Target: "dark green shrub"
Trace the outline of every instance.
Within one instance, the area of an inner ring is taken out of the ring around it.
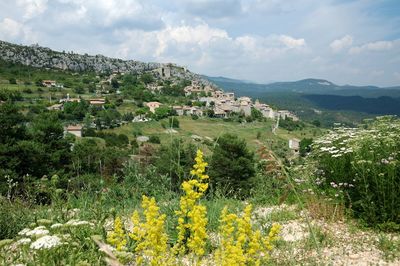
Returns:
[[[217,191],[229,196],[235,196],[244,197],[248,195],[250,190],[250,186],[249,179],[253,177],[255,173],[254,163],[255,165],[254,154],[247,148],[246,141],[243,139],[238,138],[238,136],[230,134],[224,134],[217,140],[217,144],[214,150],[210,163],[210,167],[209,174],[212,178],[210,180],[211,185],[214,192]]]
[[[168,123],[170,128],[179,128],[179,121],[177,117],[170,117],[169,119],[169,123]]]
[[[149,142],[151,143],[160,144],[160,140],[159,136],[155,135],[151,135],[149,138]]]

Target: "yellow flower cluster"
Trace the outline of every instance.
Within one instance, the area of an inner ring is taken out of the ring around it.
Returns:
[[[115,247],[116,247],[117,250],[120,251],[124,250],[127,243],[126,235],[124,230],[123,228],[123,224],[120,217],[116,217],[114,221],[114,230],[108,234],[107,239],[108,242]]]
[[[140,216],[138,211],[134,212],[131,218],[133,225],[132,231],[129,235],[136,243],[135,251],[137,255],[136,263],[139,265],[145,262],[144,259],[146,259],[146,265],[149,261],[151,265],[159,265],[164,264],[167,247],[167,243],[168,237],[165,231],[164,225],[166,217],[165,214],[160,215],[159,209],[154,198],[149,199],[149,198],[143,195],[142,204],[143,211],[145,218],[145,222],[141,222]]]
[[[251,226],[251,213],[252,207],[249,205],[245,208],[244,213],[241,217],[234,214],[228,213],[227,207],[224,208],[221,214],[219,231],[221,236],[221,243],[214,255],[215,261],[217,265],[227,266],[244,265],[260,265],[262,261],[266,261],[268,258],[268,252],[272,250],[272,243],[277,240],[281,228],[279,224],[274,224],[271,229],[267,237],[262,237],[260,230],[254,231]]]
[[[182,183],[182,188],[185,193],[180,200],[180,210],[175,212],[178,216],[178,224],[177,228],[178,232],[178,237],[176,245],[174,247],[174,253],[183,255],[187,252],[193,252],[195,255],[200,256],[204,255],[205,251],[205,245],[207,236],[206,229],[207,222],[206,213],[207,215],[206,207],[198,203],[199,199],[203,196],[208,187],[208,183],[206,183],[209,177],[205,174],[205,168],[207,167],[207,163],[203,159],[203,154],[199,149],[195,159],[196,163],[191,171],[193,179]]]
[[[137,265],[175,265],[179,263],[174,255],[182,256],[193,259],[193,264],[200,265],[202,257],[205,253],[205,248],[207,236],[207,208],[198,202],[208,188],[208,177],[205,173],[206,163],[203,159],[203,153],[198,149],[195,164],[191,172],[193,179],[183,182],[182,187],[184,194],[180,200],[180,208],[176,213],[178,217],[178,236],[176,244],[171,250],[168,246],[168,237],[165,231],[166,214],[161,214],[155,199],[142,196],[143,219],[137,210],[133,213],[131,219],[133,227],[129,236],[134,242],[134,250]],[[263,236],[260,230],[253,230],[251,223],[251,217],[252,205],[246,206],[242,215],[230,214],[226,206],[221,213],[219,232],[221,238],[219,247],[214,252],[215,265],[227,266],[244,265],[259,265],[268,259],[268,255],[278,237],[281,228],[280,224],[274,224],[267,236]],[[121,219],[117,217],[114,223],[114,231],[108,234],[107,241],[121,251],[126,249],[127,237]]]

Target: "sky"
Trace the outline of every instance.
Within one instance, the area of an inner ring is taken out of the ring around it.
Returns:
[[[194,72],[211,76],[221,76],[263,83],[275,81],[292,81],[307,78],[321,78],[340,84],[391,86],[400,85],[400,0],[142,0],[0,0],[0,40],[26,45],[37,44],[59,51],[73,51],[78,53],[101,54],[112,57],[150,62],[174,63],[187,67]]]

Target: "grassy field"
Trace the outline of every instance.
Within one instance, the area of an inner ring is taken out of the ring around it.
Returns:
[[[202,118],[195,120],[187,116],[178,117],[180,128],[175,129],[177,133],[169,133],[161,124],[167,125],[167,120],[145,122],[141,123],[130,123],[121,127],[108,130],[110,132],[127,135],[132,140],[135,138],[134,133],[147,136],[154,135],[158,136],[162,143],[169,143],[171,138],[178,137],[188,141],[192,140],[192,136],[196,135],[204,139],[215,139],[226,133],[232,133],[237,135],[241,138],[245,139],[251,149],[256,150],[262,144],[272,147],[277,146],[287,146],[289,138],[311,138],[321,134],[323,130],[313,127],[307,127],[301,130],[290,132],[283,129],[278,129],[276,136],[272,132],[272,127],[273,121],[244,123],[232,122],[226,122],[221,119]]]

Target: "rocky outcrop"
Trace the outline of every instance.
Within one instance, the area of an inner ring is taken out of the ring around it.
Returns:
[[[107,57],[102,55],[96,55],[94,56],[85,54],[83,55],[70,52],[59,52],[37,45],[26,46],[13,44],[8,42],[0,41],[0,59],[9,62],[26,65],[39,68],[48,68],[66,70],[75,72],[92,71],[99,73],[121,72],[128,73],[142,73],[147,71],[151,71],[161,77],[167,72],[169,77],[178,78],[182,79],[195,80],[202,84],[216,87],[216,85],[196,74],[189,71],[185,68],[174,64],[148,63],[132,60],[125,60]]]
[[[105,57],[107,56],[99,55],[91,56],[86,54],[82,55],[69,52],[59,52],[43,47],[37,45],[27,46],[17,45],[2,41],[0,41],[0,59],[11,62],[42,68],[53,68],[78,72],[83,71],[108,72],[118,71],[119,72],[142,72],[159,68],[163,64],[157,63],[146,63],[133,60],[129,60],[125,61],[120,59]]]

